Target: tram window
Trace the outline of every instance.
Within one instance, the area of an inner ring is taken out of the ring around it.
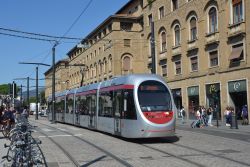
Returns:
[[[100,92],[99,105],[99,116],[109,117],[113,117],[112,102],[112,97],[110,93],[111,92],[102,92],[101,94]]]
[[[66,113],[74,114],[73,113],[73,104],[74,102],[72,97],[69,97],[67,101],[67,106]]]
[[[119,117],[121,116],[121,112],[123,109],[123,101],[122,92],[121,90],[119,91],[114,91],[114,116]]]
[[[65,103],[64,99],[56,99],[55,104],[55,111],[56,113],[60,113],[64,112],[64,101]]]
[[[133,94],[133,90],[127,90],[123,92],[125,93],[124,94],[126,98],[127,104],[127,111],[124,111],[124,118],[127,119],[137,119],[137,117],[135,107],[134,99]]]
[[[155,81],[146,81],[141,84],[138,89],[138,98],[140,106],[142,111],[152,111],[171,110],[172,108],[170,92],[167,89],[162,83]]]
[[[96,101],[96,96],[94,95],[88,95],[87,98],[86,102],[87,101],[88,114],[90,115],[94,115],[96,108],[96,103],[95,105]]]
[[[80,96],[77,98],[76,105],[76,110],[78,110],[80,115],[88,115],[88,110],[87,105],[86,96]]]

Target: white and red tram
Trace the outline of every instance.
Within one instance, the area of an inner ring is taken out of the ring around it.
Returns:
[[[176,109],[171,92],[171,91],[165,82],[163,78],[157,75],[147,74],[133,74],[114,78],[109,80],[89,85],[75,89],[55,94],[55,118],[57,122],[66,123],[87,128],[93,129],[128,138],[147,138],[173,136],[175,133],[175,121]],[[52,101],[50,96],[48,102],[49,106],[49,110],[51,109]],[[49,119],[52,120],[52,114],[50,111],[49,115]]]

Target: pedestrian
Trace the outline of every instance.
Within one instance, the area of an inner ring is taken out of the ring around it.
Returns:
[[[230,108],[231,107],[227,106],[224,112],[224,114],[226,121],[226,126],[230,126],[230,111],[231,113]]]
[[[201,106],[199,106],[198,110],[196,112],[196,116],[197,120],[200,120],[201,118],[201,114],[202,110],[201,112]]]
[[[212,123],[213,111],[212,107],[209,107],[207,111],[208,119],[208,124],[209,126],[213,126]]]
[[[207,126],[208,126],[207,116],[206,109],[203,105],[201,108],[201,117],[204,125]]]
[[[28,113],[27,106],[24,106],[24,108],[22,112],[22,115],[26,118],[28,118]]]
[[[242,120],[242,125],[248,125],[248,112],[247,105],[244,105],[242,108],[242,114],[241,112]]]
[[[180,111],[180,115],[182,120],[182,124],[186,123],[184,122],[185,116],[185,110],[183,106],[182,106]]]

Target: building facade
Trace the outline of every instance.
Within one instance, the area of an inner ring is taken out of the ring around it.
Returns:
[[[195,112],[199,106],[212,107],[215,109],[213,115],[223,120],[223,112],[228,105],[234,107],[239,117],[242,106],[250,104],[249,90],[250,68],[249,56],[250,40],[249,36],[250,28],[249,22],[250,14],[250,0],[131,0],[114,15],[107,19],[87,36],[82,42],[82,48],[76,47],[71,50],[68,54],[69,58],[69,64],[85,64],[83,68],[69,67],[68,73],[69,83],[69,88],[77,87],[81,85],[81,76],[83,76],[83,85],[97,82],[108,79],[113,76],[131,73],[151,73],[153,65],[152,57],[152,53],[155,53],[155,59],[156,73],[164,77],[172,90],[177,108],[180,109],[182,105],[187,112],[188,119],[194,118]],[[154,30],[152,32],[152,23]]]
[[[63,59],[65,60],[59,60],[55,65],[55,92],[59,92],[63,90],[69,89],[68,71],[68,59]],[[52,94],[52,78],[53,78],[52,74],[53,74],[52,68],[51,68],[44,73],[45,77],[45,98]]]

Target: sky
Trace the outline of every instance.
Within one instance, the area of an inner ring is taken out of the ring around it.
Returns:
[[[29,77],[35,79],[36,77],[36,65],[26,64],[21,64],[19,62],[52,64],[52,48],[55,42],[15,37],[9,35],[27,36],[27,34],[13,32],[15,31],[34,33],[38,34],[62,37],[61,36],[77,38],[84,38],[107,18],[115,13],[126,4],[130,0],[1,0],[0,3],[0,85],[3,84],[11,83],[15,80],[18,86],[22,85],[26,86],[27,82],[25,79],[23,80],[20,79]],[[81,40],[60,40],[60,44],[56,46],[55,53],[56,61],[66,58],[66,54]],[[43,66],[39,66],[38,69],[39,79],[45,79],[44,73],[51,67]],[[34,80],[30,80],[30,89],[36,85]],[[39,86],[45,86],[45,81],[43,80],[39,80]],[[29,36],[27,37],[44,38],[40,36]]]

